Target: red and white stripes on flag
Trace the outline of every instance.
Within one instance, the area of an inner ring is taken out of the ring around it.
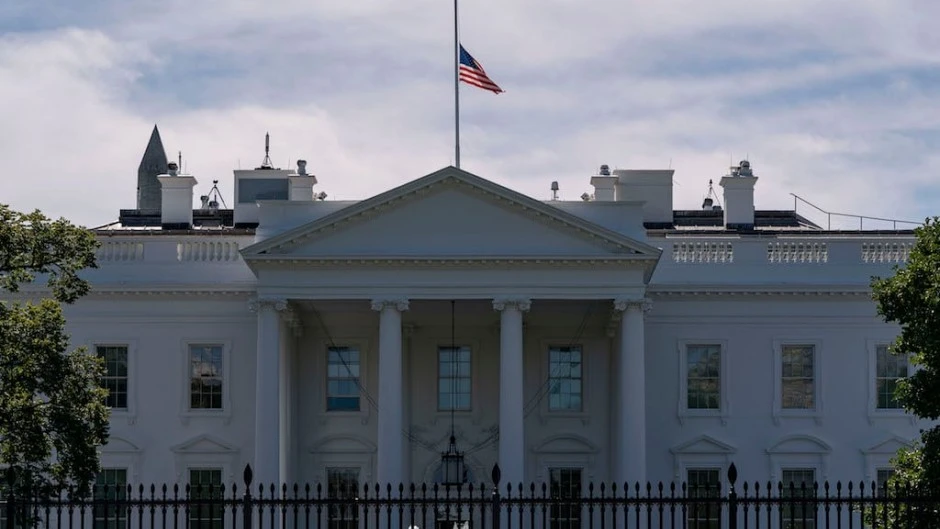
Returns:
[[[481,64],[477,61],[460,45],[459,50],[460,54],[459,63],[459,80],[471,85],[490,91],[496,94],[502,93],[504,91],[488,77]]]

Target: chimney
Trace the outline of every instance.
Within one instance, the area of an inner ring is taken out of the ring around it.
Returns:
[[[605,164],[600,166],[598,174],[592,177],[590,182],[594,189],[594,200],[599,201],[616,201],[615,187],[618,178],[610,175],[609,166]]]
[[[720,184],[723,189],[724,203],[724,224],[727,229],[746,230],[753,230],[755,217],[754,210],[754,190],[757,178],[753,173],[750,164],[747,160],[742,160],[739,166],[731,168],[731,174],[722,177]]]
[[[617,201],[643,201],[643,222],[649,227],[655,227],[672,228],[674,223],[673,202],[673,183],[674,169],[665,170],[615,170],[614,173],[617,177],[616,193]]]
[[[168,165],[168,173],[157,177],[161,185],[162,197],[161,224],[163,229],[188,229],[192,227],[193,217],[193,187],[198,183],[192,175],[178,175],[178,165],[172,161]]]
[[[315,175],[307,173],[306,168],[307,162],[301,159],[296,161],[297,167],[296,173],[288,175],[289,186],[288,201],[304,201],[309,202],[314,200],[313,191],[313,187],[318,183]]]

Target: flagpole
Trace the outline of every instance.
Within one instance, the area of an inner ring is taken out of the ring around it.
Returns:
[[[454,0],[454,80],[455,90],[454,94],[455,98],[455,164],[456,168],[460,169],[460,130],[459,121],[460,117],[459,104],[459,68],[460,56],[458,30],[458,0]]]

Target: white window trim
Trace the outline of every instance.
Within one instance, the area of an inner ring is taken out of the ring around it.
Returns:
[[[721,339],[683,339],[677,341],[677,346],[679,366],[679,393],[677,414],[680,424],[684,425],[686,420],[690,418],[709,417],[715,417],[720,419],[722,425],[726,425],[731,412],[731,407],[728,370],[728,341]],[[720,377],[719,381],[720,401],[720,408],[716,410],[708,409],[689,409],[687,400],[688,384],[687,348],[691,345],[718,345],[720,349]]]
[[[244,483],[241,479],[241,471],[236,479],[235,473],[238,461],[238,449],[210,435],[200,435],[171,448],[175,459],[176,481],[180,486],[184,486],[188,482],[190,469],[222,469],[222,481],[228,490],[233,483],[243,487]]]
[[[821,424],[824,413],[824,404],[822,384],[824,379],[822,366],[823,362],[823,341],[817,338],[808,338],[804,339],[781,339],[773,341],[774,362],[773,367],[773,385],[774,389],[773,402],[773,420],[778,426],[783,418],[813,418],[817,424]],[[782,350],[783,346],[812,346],[814,350],[814,395],[815,409],[810,410],[796,409],[783,409],[782,404]]]
[[[140,482],[140,464],[142,452],[138,446],[127,439],[113,435],[110,436],[107,444],[101,447],[100,454],[101,468],[125,469],[127,472],[127,478],[128,484],[137,486]]]
[[[128,364],[127,369],[127,383],[128,387],[127,396],[127,409],[110,409],[110,416],[112,420],[120,418],[125,420],[127,424],[132,425],[136,424],[137,418],[137,392],[138,380],[137,371],[138,341],[135,339],[117,339],[104,338],[88,340],[87,345],[89,354],[97,355],[97,346],[110,347],[127,347],[127,360]]]
[[[319,340],[317,347],[319,352],[317,359],[317,369],[322,375],[322,386],[317,398],[321,400],[317,407],[322,422],[330,418],[349,417],[360,418],[363,425],[367,424],[372,413],[372,406],[366,396],[366,392],[377,400],[377,395],[370,388],[369,383],[370,361],[372,356],[370,348],[372,344],[370,340],[360,337],[337,337],[331,340]],[[329,347],[344,347],[357,348],[360,356],[359,376],[360,396],[359,411],[327,410],[328,370],[328,355]]]
[[[865,478],[866,486],[877,479],[877,470],[881,468],[895,468],[891,461],[897,455],[897,451],[903,447],[910,448],[914,445],[912,441],[899,436],[893,435],[870,447],[862,450],[865,461]]]
[[[737,450],[735,447],[707,435],[702,435],[673,447],[669,450],[673,454],[674,468],[674,479],[676,483],[681,483],[687,480],[687,470],[691,468],[720,468],[720,477],[723,482]]]
[[[539,419],[543,425],[552,419],[580,419],[584,425],[590,424],[591,412],[590,402],[592,397],[589,370],[588,351],[584,341],[570,345],[571,337],[554,339],[540,339],[538,345],[539,373],[539,387],[547,383],[550,375],[550,347],[579,347],[581,351],[581,370],[582,374],[581,381],[582,388],[581,395],[581,411],[567,410],[550,410],[549,405],[549,396],[547,392],[538,404]]]
[[[348,468],[358,468],[360,472],[360,485],[372,482],[375,474],[375,467],[377,448],[370,440],[354,435],[332,435],[322,438],[306,450],[312,456],[315,473],[312,477],[311,482],[325,484],[327,479],[327,468],[341,467]]]
[[[231,340],[205,338],[185,338],[181,341],[182,355],[182,386],[180,406],[180,416],[183,424],[188,424],[192,418],[221,418],[224,424],[229,424],[233,412],[231,387],[232,383],[232,344]],[[190,345],[222,345],[223,377],[222,409],[190,409],[191,370]]]
[[[831,452],[831,447],[820,439],[814,436],[802,434],[788,435],[781,439],[772,447],[767,450],[770,463],[771,475],[770,479],[775,488],[782,478],[782,469],[811,468],[816,471],[816,481],[822,483],[829,479],[829,460]],[[805,446],[807,443],[816,447],[799,449],[799,445]]]
[[[878,396],[877,389],[877,350],[879,346],[891,346],[894,340],[868,340],[866,345],[868,352],[868,391],[869,395],[868,402],[868,419],[871,426],[879,419],[907,419],[913,426],[917,420],[914,415],[907,412],[904,408],[890,409],[882,409],[877,407]],[[908,363],[908,377],[913,374],[915,366],[911,364],[909,354],[906,359]]]
[[[482,379],[480,355],[482,350],[480,339],[461,339],[458,334],[456,341],[456,347],[469,346],[471,353],[471,406],[469,410],[454,410],[455,417],[469,417],[474,425],[479,425],[479,418],[482,414],[481,405],[481,390],[480,383]],[[439,393],[439,351],[441,347],[451,347],[451,337],[430,337],[426,339],[422,338],[421,342],[429,344],[433,347],[432,357],[434,362],[433,379],[432,383],[434,404],[431,425],[435,425],[440,421],[449,421],[451,410],[440,410],[438,405]]]
[[[548,483],[550,468],[582,468],[582,487],[586,487],[589,482],[596,481],[596,460],[600,450],[586,438],[571,434],[559,434],[545,439],[537,446],[531,449],[535,475],[533,481],[537,482]]]

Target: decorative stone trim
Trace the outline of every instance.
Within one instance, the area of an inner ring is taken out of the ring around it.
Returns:
[[[720,242],[708,241],[706,242],[683,242],[673,243],[672,252],[673,261],[677,263],[687,264],[708,263],[717,263],[722,264],[734,262],[734,254],[732,242]]]
[[[109,240],[111,241],[100,241],[100,244],[96,251],[96,260],[102,262],[117,262],[140,261],[144,261],[144,250],[145,246],[143,242],[137,241]]]
[[[861,260],[865,263],[881,264],[886,263],[902,264],[907,262],[913,247],[913,242],[869,242],[861,244]]]
[[[826,242],[794,241],[796,242],[768,242],[767,253],[768,262],[775,263],[807,263],[816,264],[828,262],[828,246]]]
[[[645,313],[649,311],[651,308],[652,301],[647,298],[620,298],[614,300],[614,307],[616,311],[623,312],[632,307],[638,308]]]
[[[399,298],[397,299],[375,299],[371,301],[371,309],[375,311],[381,311],[387,308],[390,308],[401,312],[409,310],[409,299]]]
[[[851,290],[837,290],[838,287],[819,286],[817,290],[810,287],[803,287],[803,289],[776,289],[768,288],[762,289],[756,288],[737,290],[723,289],[719,287],[712,289],[699,288],[694,287],[687,290],[683,289],[664,289],[660,290],[650,289],[648,295],[658,298],[677,297],[681,298],[692,297],[743,297],[766,296],[811,297],[853,297],[860,296],[871,297],[871,291],[867,289]]]
[[[524,298],[502,298],[493,300],[493,307],[495,311],[501,312],[506,309],[515,309],[521,312],[526,312],[530,310],[531,306],[531,300]]]
[[[510,257],[492,256],[469,257],[461,256],[414,257],[370,257],[290,256],[248,255],[247,260],[253,263],[263,263],[267,264],[318,267],[350,267],[354,266],[369,267],[383,266],[400,267],[458,267],[497,266],[501,267],[518,266],[530,267],[534,266],[549,267],[569,266],[576,267],[596,266],[621,267],[643,263],[656,262],[656,256],[635,255],[599,256],[595,258],[556,256],[518,256]]]
[[[288,300],[281,298],[258,298],[249,300],[248,307],[251,312],[258,312],[262,309],[268,307],[272,308],[276,311],[283,312],[288,310]]]
[[[234,241],[182,241],[177,243],[177,260],[181,262],[235,262],[241,259],[238,242]]]

